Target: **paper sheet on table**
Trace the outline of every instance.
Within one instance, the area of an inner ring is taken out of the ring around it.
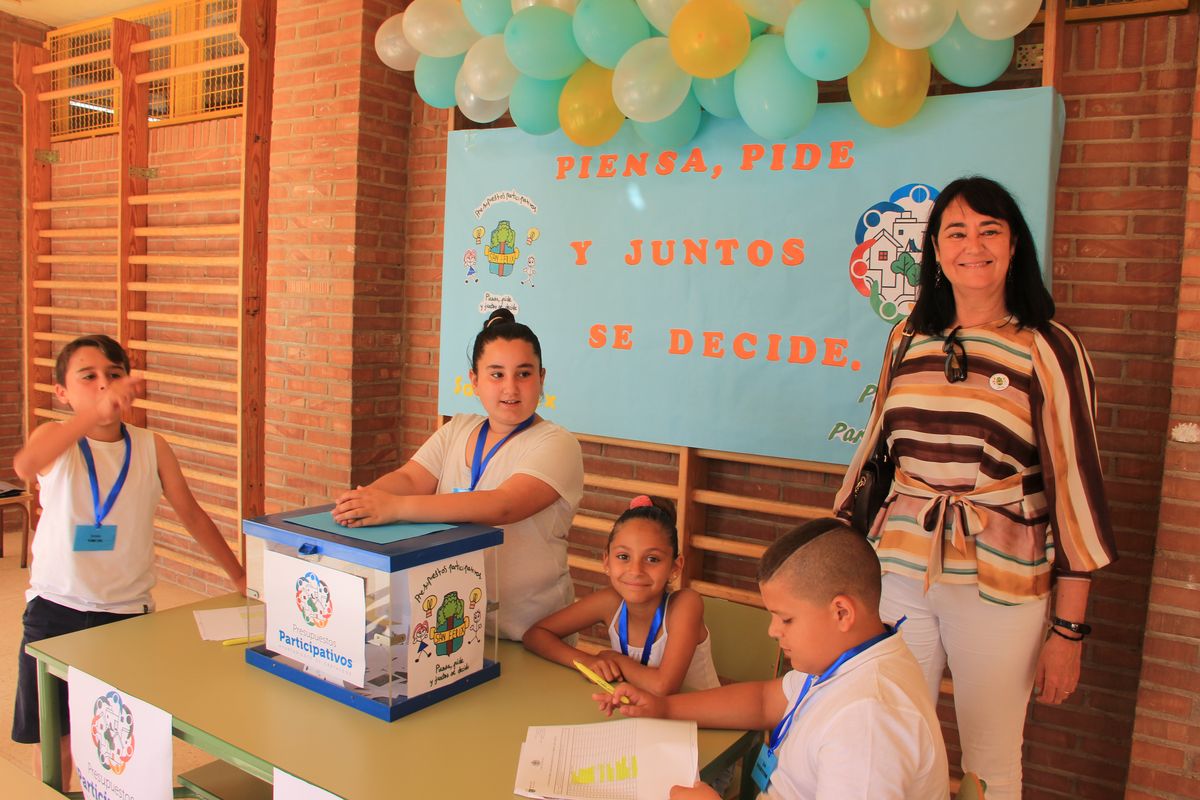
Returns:
[[[658,800],[667,796],[672,785],[692,785],[698,778],[697,725],[693,722],[639,718],[576,726],[530,726],[521,749],[514,792],[530,798],[562,798],[566,800]]]
[[[194,616],[202,639],[209,641],[223,641],[246,636],[263,635],[265,628],[265,605],[239,606],[218,609],[193,611]],[[252,623],[248,628],[248,615]]]

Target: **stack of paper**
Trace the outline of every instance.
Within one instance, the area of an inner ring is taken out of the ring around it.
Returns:
[[[202,639],[210,641],[227,641],[240,638],[262,636],[265,628],[265,606],[261,605],[247,606],[243,605],[217,609],[192,611]]]
[[[662,800],[674,785],[692,786],[698,778],[697,725],[691,722],[639,718],[572,726],[531,726],[522,747],[516,777],[515,794],[533,798],[560,798],[568,800]]]

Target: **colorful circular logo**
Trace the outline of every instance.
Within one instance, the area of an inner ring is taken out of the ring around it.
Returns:
[[[934,187],[919,182],[900,186],[885,200],[875,203],[860,216],[855,227],[855,245],[850,257],[849,271],[851,283],[860,294],[867,298],[873,311],[883,321],[892,323],[909,314],[915,301],[921,268],[922,246],[929,213],[938,194]]]
[[[132,713],[119,694],[113,690],[97,698],[94,704],[91,726],[91,736],[93,744],[96,748],[98,759],[103,768],[118,775],[124,771],[134,752],[134,726]]]
[[[296,581],[296,599],[297,607],[306,623],[311,626],[321,628],[326,626],[333,612],[333,604],[328,585],[314,573],[309,571]]]

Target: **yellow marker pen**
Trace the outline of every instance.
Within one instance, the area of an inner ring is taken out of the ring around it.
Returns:
[[[603,678],[575,659],[573,664],[582,674],[605,691],[611,695],[615,694],[615,688]],[[629,704],[629,699],[623,695],[620,699],[622,704]]]
[[[255,636],[243,637],[238,637],[225,640],[221,642],[223,646],[229,646],[241,644],[249,644],[264,641],[264,635],[253,635]]]

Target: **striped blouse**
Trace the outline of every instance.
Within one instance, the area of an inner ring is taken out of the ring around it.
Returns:
[[[1116,559],[1094,427],[1096,397],[1091,362],[1074,333],[1052,321],[1041,331],[1022,329],[1007,318],[957,332],[967,354],[968,377],[965,382],[949,383],[944,376],[944,337],[916,334],[894,376],[889,376],[891,357],[885,363],[879,385],[891,384],[883,403],[876,402],[865,434],[835,501],[835,511],[846,517],[861,465],[873,452],[882,429],[898,467],[891,492],[869,535],[884,570],[932,583],[977,584],[981,599],[1000,604],[1016,604],[1047,596],[1053,576],[1082,578]],[[892,330],[887,353],[894,353],[902,335],[903,323]]]

